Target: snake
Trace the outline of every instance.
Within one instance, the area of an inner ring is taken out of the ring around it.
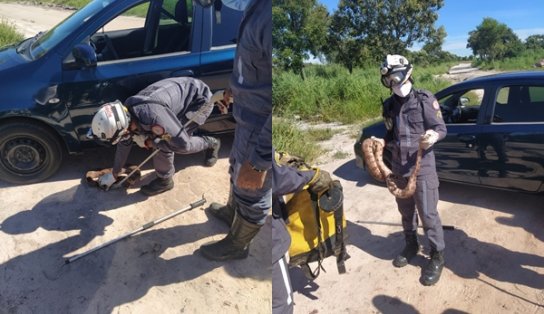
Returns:
[[[380,140],[373,138],[367,138],[362,142],[363,158],[368,170],[372,177],[381,182],[385,182],[388,189],[396,198],[404,199],[412,197],[416,189],[417,174],[419,173],[423,149],[420,143],[417,153],[416,163],[404,189],[399,188],[396,183],[400,178],[406,180],[404,177],[394,174],[385,164],[383,160],[383,154],[384,146]]]

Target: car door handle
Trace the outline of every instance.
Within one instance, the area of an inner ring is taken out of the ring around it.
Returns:
[[[185,69],[184,70],[180,70],[173,72],[171,76],[174,77],[193,77],[194,75],[194,74],[193,70],[189,70]]]

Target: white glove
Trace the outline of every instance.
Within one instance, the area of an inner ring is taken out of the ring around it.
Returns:
[[[422,148],[426,150],[433,146],[438,140],[439,135],[436,131],[429,129],[430,130],[426,130],[425,134],[421,136],[420,145]]]
[[[132,136],[133,143],[134,141],[138,146],[142,148],[146,148],[145,142],[147,138],[147,136],[139,134]]]
[[[377,141],[381,143],[381,145],[385,147],[385,142],[383,138],[378,138],[374,136],[371,136],[371,138],[372,140]]]
[[[98,178],[98,181],[99,187],[105,190],[108,190],[116,181],[116,180],[112,173],[106,173]]]

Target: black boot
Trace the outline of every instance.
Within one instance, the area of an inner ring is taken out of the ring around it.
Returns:
[[[218,159],[218,155],[220,147],[220,140],[216,138],[208,136],[203,136],[204,139],[209,145],[205,152],[205,166],[209,167],[214,166]]]
[[[419,250],[419,246],[417,238],[417,235],[414,231],[409,233],[405,233],[405,238],[406,244],[402,252],[394,259],[393,264],[396,267],[404,267],[409,263],[412,258],[416,256]]]
[[[431,253],[430,254],[431,258],[429,262],[424,269],[422,275],[422,284],[426,286],[433,285],[439,281],[443,267],[445,262],[444,263],[443,251],[436,251],[435,249],[431,249]]]
[[[234,259],[242,259],[247,258],[249,251],[249,245],[262,226],[248,222],[237,213],[236,212],[229,234],[223,239],[214,243],[203,245],[200,248],[202,255],[208,259],[218,261],[222,261]]]
[[[233,192],[231,187],[228,200],[226,204],[222,204],[214,202],[210,204],[207,210],[211,215],[223,221],[230,227],[234,218],[235,212],[235,207],[233,197]]]
[[[167,178],[158,178],[158,177],[152,181],[148,184],[141,187],[140,191],[144,194],[150,196],[156,195],[172,189],[174,185],[174,183],[171,177]]]

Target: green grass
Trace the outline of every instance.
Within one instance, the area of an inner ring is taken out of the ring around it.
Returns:
[[[534,68],[534,64],[544,56],[544,49],[537,49],[533,50],[526,50],[516,57],[512,58],[508,58],[503,60],[499,60],[491,62],[475,62],[474,65],[484,70],[488,70],[492,69],[494,70],[505,71],[526,70]]]
[[[311,140],[307,137],[310,132],[308,131],[301,131],[295,124],[288,120],[280,119],[273,119],[273,135],[272,135],[274,146],[277,151],[282,151],[304,158],[305,161],[311,164],[315,161],[317,157],[324,153],[324,150],[318,145],[317,141],[313,139]]]
[[[66,7],[77,8],[75,9],[80,8],[92,1],[88,0],[46,0],[34,1],[30,0],[32,1],[25,1],[25,3],[36,5],[56,5]],[[3,0],[0,2],[20,2],[22,1],[12,0]]]
[[[309,141],[323,141],[328,140],[332,138],[336,132],[329,128],[313,128],[314,127],[302,132],[305,134],[305,138]]]
[[[300,116],[303,120],[314,121],[352,123],[358,123],[380,115],[382,99],[389,97],[390,91],[381,84],[378,69],[355,69],[351,75],[347,70],[338,65],[310,65],[305,71],[307,79],[303,80],[296,74],[275,69],[273,76],[273,98],[274,114],[283,117]],[[449,82],[434,78],[435,74],[446,72],[447,66],[415,70],[416,88],[424,88],[435,92],[449,85]]]
[[[24,39],[24,36],[16,30],[15,26],[6,21],[2,20],[1,22],[0,20],[0,47],[2,47],[15,43],[19,42]]]

